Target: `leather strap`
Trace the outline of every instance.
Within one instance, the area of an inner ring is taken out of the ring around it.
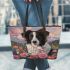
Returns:
[[[32,0],[32,4],[33,2],[35,6],[40,20],[41,24],[45,31],[45,25],[43,16],[43,12],[41,4],[41,0]],[[26,30],[26,26],[28,26],[28,14],[29,4],[31,3],[27,2],[26,4],[27,4],[25,17],[25,26],[23,26],[24,28],[23,29],[25,35]],[[28,0],[26,0],[26,1],[27,1]]]

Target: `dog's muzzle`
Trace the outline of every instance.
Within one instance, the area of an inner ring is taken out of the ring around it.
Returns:
[[[37,44],[37,41],[33,41],[32,40],[33,44]]]

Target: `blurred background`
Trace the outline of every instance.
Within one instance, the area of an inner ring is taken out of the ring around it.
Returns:
[[[50,8],[50,10],[47,22],[48,22],[48,25],[53,25],[51,24],[56,25],[60,25],[62,26],[62,30],[60,38],[60,47],[58,52],[58,56],[56,60],[48,60],[51,68],[50,70],[70,70],[70,0],[53,0],[53,2]],[[7,33],[6,30],[7,30],[9,26],[14,26],[18,25],[16,26],[21,26],[20,23],[21,23],[19,15],[15,8],[13,3],[12,0],[0,0],[0,70],[23,70],[23,66],[24,66],[25,59],[17,60],[13,59],[12,51],[10,50],[12,50],[11,47],[10,36],[8,35],[3,35]]]

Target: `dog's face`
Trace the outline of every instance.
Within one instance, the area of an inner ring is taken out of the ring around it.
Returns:
[[[38,30],[40,31],[32,31],[28,30],[27,32],[26,30],[25,37],[26,39],[28,44],[39,46],[43,46],[45,44],[46,40],[46,38],[49,34],[49,32],[47,31],[43,31],[45,32]]]

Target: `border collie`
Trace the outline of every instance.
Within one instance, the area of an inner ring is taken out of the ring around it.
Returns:
[[[41,51],[45,51],[47,53],[50,51],[51,47],[48,43],[47,40],[48,35],[49,37],[49,32],[42,29],[41,29],[37,31],[33,31],[29,30],[25,32],[25,37],[27,42],[26,46],[27,45],[28,52],[31,53],[36,53],[34,54],[41,52]],[[42,48],[43,48],[43,49],[42,50]]]

